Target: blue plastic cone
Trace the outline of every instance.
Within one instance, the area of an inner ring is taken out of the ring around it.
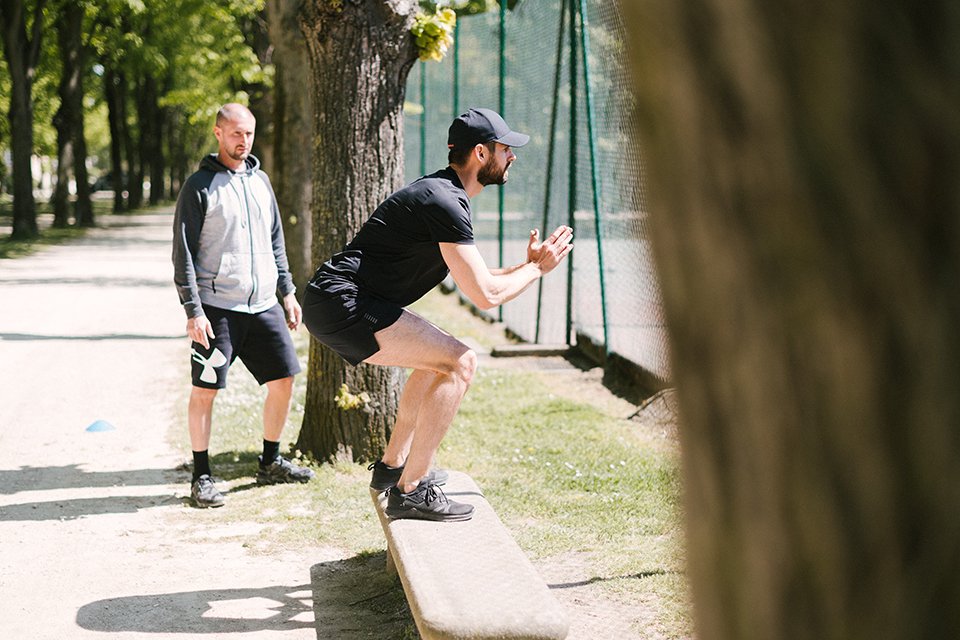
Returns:
[[[110,431],[115,430],[115,427],[110,423],[103,420],[97,420],[88,426],[86,429],[87,432],[99,432]]]

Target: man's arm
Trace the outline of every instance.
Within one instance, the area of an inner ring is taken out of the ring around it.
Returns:
[[[296,330],[302,322],[302,310],[296,297],[296,291],[285,250],[285,242],[278,204],[272,185],[265,173],[263,173],[263,178],[270,190],[273,219],[271,230],[272,247],[278,273],[278,281],[277,286],[280,293],[287,320],[288,327],[292,330]]]
[[[174,279],[181,303],[188,318],[186,330],[189,338],[209,349],[209,339],[215,337],[211,324],[204,314],[199,294],[193,257],[198,249],[200,233],[205,217],[206,205],[205,192],[197,190],[188,183],[180,192],[175,211],[172,259],[174,268]]]
[[[271,235],[272,248],[278,272],[278,289],[282,297],[286,298],[296,290],[289,268],[289,263],[285,249],[285,241],[277,199],[268,176],[261,171],[261,175],[270,192],[271,201],[270,205],[272,214]]]
[[[553,269],[565,258],[572,248],[572,228],[561,226],[544,242],[533,247],[535,236],[531,235],[531,244],[528,248],[528,262],[504,269],[491,270],[487,267],[478,249],[471,244],[439,243],[440,250],[454,280],[466,296],[478,307],[485,310],[498,306],[516,297],[535,281]]]
[[[188,318],[194,318],[203,315],[195,271],[194,258],[199,246],[199,239],[204,220],[206,203],[204,193],[194,188],[188,183],[181,191],[176,204],[173,227],[173,236],[172,259],[174,270],[174,280],[180,301]]]

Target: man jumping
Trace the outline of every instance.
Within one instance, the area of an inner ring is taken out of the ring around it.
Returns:
[[[391,518],[414,518],[443,521],[468,520],[474,511],[471,505],[450,501],[437,488],[447,477],[443,470],[430,471],[435,454],[454,417],[477,369],[477,355],[465,344],[404,307],[416,301],[451,274],[461,291],[480,309],[490,309],[511,300],[560,263],[572,249],[572,228],[562,225],[541,243],[537,229],[530,233],[525,263],[505,268],[488,268],[474,242],[470,200],[490,184],[504,185],[516,156],[511,149],[528,143],[529,136],[512,131],[499,114],[487,109],[470,109],[452,122],[448,134],[448,167],[414,181],[382,202],[348,245],[319,267],[304,296],[303,321],[310,333],[353,365],[364,363],[413,369],[401,394],[395,425],[382,459],[373,465],[372,488],[389,491],[386,512]]]

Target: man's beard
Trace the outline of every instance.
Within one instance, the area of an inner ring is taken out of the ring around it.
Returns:
[[[250,152],[249,149],[247,149],[241,152],[237,152],[236,150],[226,150],[227,156],[235,161],[245,161],[248,156]]]
[[[477,180],[481,185],[486,186],[492,184],[503,185],[507,180],[507,171],[511,163],[507,163],[502,169],[497,167],[495,162],[495,158],[492,154],[488,161],[483,164],[477,174]]]

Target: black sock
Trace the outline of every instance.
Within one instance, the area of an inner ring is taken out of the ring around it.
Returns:
[[[272,463],[278,456],[280,443],[271,441],[264,439],[263,442],[263,453],[260,465],[265,467]]]
[[[194,462],[193,469],[193,481],[195,481],[202,475],[211,475],[208,453],[208,450],[202,451],[193,451],[193,458]]]

